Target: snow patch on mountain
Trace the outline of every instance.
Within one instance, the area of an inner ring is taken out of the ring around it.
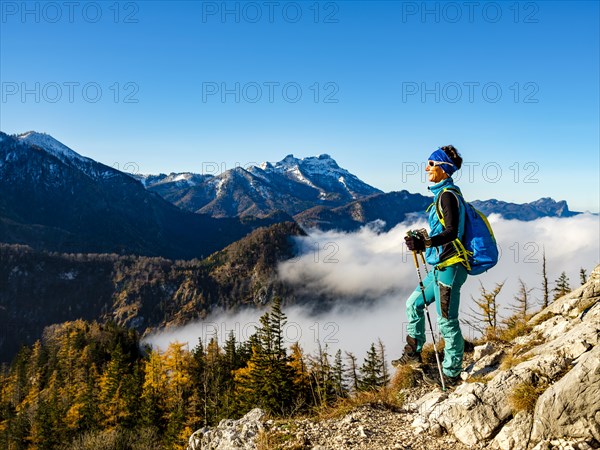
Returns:
[[[223,175],[219,177],[218,177],[213,180],[210,180],[210,184],[212,184],[215,188],[216,192],[215,197],[217,197],[221,196],[223,189],[223,185],[228,181],[227,178],[229,177]]]
[[[191,186],[195,186],[204,179],[210,176],[204,176],[188,172],[182,173],[172,173],[167,176],[158,183],[155,184],[177,183],[183,185]]]
[[[344,176],[340,176],[338,179],[339,182],[345,187],[348,192],[350,192],[353,199],[356,199],[357,197],[348,187],[345,181],[345,180]]]
[[[265,162],[258,166],[251,167],[251,172],[259,177],[261,172],[267,176],[279,175],[311,187],[319,191],[319,199],[325,199],[332,189],[337,190],[334,186],[338,186],[340,190],[345,192],[353,199],[366,195],[382,192],[377,189],[361,181],[347,170],[340,167],[330,155],[324,154],[308,157],[302,159],[296,158],[293,154],[289,154],[282,160],[275,163]]]
[[[16,136],[19,141],[26,143],[30,145],[34,145],[57,157],[63,161],[70,161],[75,160],[83,162],[92,161],[88,158],[84,157],[47,134],[30,131]]]

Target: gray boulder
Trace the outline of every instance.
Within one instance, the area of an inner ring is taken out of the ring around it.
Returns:
[[[571,438],[594,439],[600,442],[600,346],[595,346],[593,350],[582,355],[571,370],[562,378],[546,390],[537,401],[534,414],[535,418],[532,433],[532,440],[536,442],[545,439],[566,437]]]
[[[193,433],[189,439],[187,450],[256,450],[256,440],[259,434],[264,428],[263,420],[265,417],[265,412],[259,408],[255,408],[238,420],[223,419],[216,428],[205,427]]]

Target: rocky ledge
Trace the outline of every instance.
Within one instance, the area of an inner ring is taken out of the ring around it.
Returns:
[[[255,409],[239,420],[223,420],[217,427],[200,429],[190,437],[188,450],[212,449],[216,450],[281,448],[322,450],[329,449],[479,449],[510,450],[575,449],[582,450],[600,448],[600,268],[598,265],[584,286],[560,298],[529,320],[529,332],[506,344],[490,342],[476,348],[471,359],[465,363],[464,382],[449,393],[421,386],[401,393],[407,399],[402,408],[389,408],[376,404],[361,405],[340,418],[319,421],[314,419],[267,420],[263,411]]]

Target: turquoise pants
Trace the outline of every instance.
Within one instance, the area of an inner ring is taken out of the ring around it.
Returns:
[[[444,374],[453,378],[461,373],[464,348],[464,342],[460,327],[458,316],[460,301],[460,289],[466,280],[467,276],[466,270],[462,264],[457,264],[438,270],[437,268],[429,272],[423,281],[425,292],[425,298],[428,305],[435,301],[438,319],[439,330],[445,341],[443,368]],[[419,286],[411,295],[406,304],[408,324],[407,330],[409,335],[417,341],[417,351],[420,352],[426,340],[425,331],[425,320],[423,295]]]

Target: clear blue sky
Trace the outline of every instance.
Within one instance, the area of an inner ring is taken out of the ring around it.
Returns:
[[[469,198],[527,202],[546,196],[569,201],[570,209],[599,211],[599,83],[599,2],[480,2],[470,10],[463,2],[277,2],[163,2],[81,2],[71,9],[62,2],[1,2],[0,73],[2,88],[0,127],[7,134],[35,130],[49,133],[78,152],[109,165],[135,163],[141,172],[200,171],[210,162],[224,166],[279,160],[289,153],[302,157],[329,152],[339,164],[378,188],[426,193],[426,183],[412,171],[439,145],[455,144],[470,165],[458,183]],[[233,91],[239,82],[239,103],[232,92],[221,98],[222,87]]]

